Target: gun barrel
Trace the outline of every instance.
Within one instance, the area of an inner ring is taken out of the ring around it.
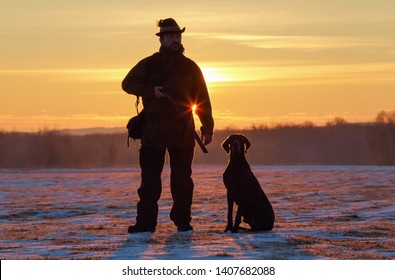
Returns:
[[[191,120],[188,119],[183,116],[182,115],[184,113],[182,109],[180,107],[171,97],[166,87],[163,87],[162,91],[169,100],[173,105],[176,109],[181,115],[184,121],[189,129],[192,130],[194,137],[196,141],[204,153],[208,153],[208,151],[199,136],[196,132],[193,125],[192,126]]]

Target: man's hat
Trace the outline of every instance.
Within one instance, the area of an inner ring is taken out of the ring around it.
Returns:
[[[157,36],[160,36],[164,34],[175,33],[182,33],[185,31],[185,27],[182,29],[181,30],[178,24],[177,24],[175,20],[171,18],[167,18],[162,20],[162,19],[158,21],[157,26],[160,27],[160,32],[156,33]]]

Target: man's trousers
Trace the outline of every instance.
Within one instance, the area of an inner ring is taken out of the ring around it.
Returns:
[[[139,158],[141,170],[141,184],[138,190],[138,194],[140,199],[137,205],[137,213],[136,224],[149,228],[155,228],[157,224],[158,210],[158,201],[161,195],[162,189],[161,175],[164,166],[166,149],[158,148],[142,145],[140,149],[140,153]],[[170,177],[171,194],[173,199],[173,205],[170,214],[170,219],[174,222],[176,226],[189,224],[191,220],[191,209],[194,185],[192,178],[192,163],[194,155],[194,147],[188,148],[171,148],[167,149],[169,154],[171,172]]]

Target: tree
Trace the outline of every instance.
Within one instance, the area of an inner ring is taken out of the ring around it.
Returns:
[[[385,165],[395,165],[395,111],[380,111],[376,117],[375,123],[369,133],[369,143],[372,150],[374,156],[374,160],[376,164]]]

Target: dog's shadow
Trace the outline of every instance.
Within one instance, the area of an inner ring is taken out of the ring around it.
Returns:
[[[229,233],[224,234],[233,241],[228,241],[229,246],[223,246],[223,255],[224,259],[235,259],[270,260],[286,260],[309,259],[315,259],[315,257],[310,255],[309,253],[301,248],[296,244],[275,229],[271,231],[257,231],[241,230],[237,233]]]

